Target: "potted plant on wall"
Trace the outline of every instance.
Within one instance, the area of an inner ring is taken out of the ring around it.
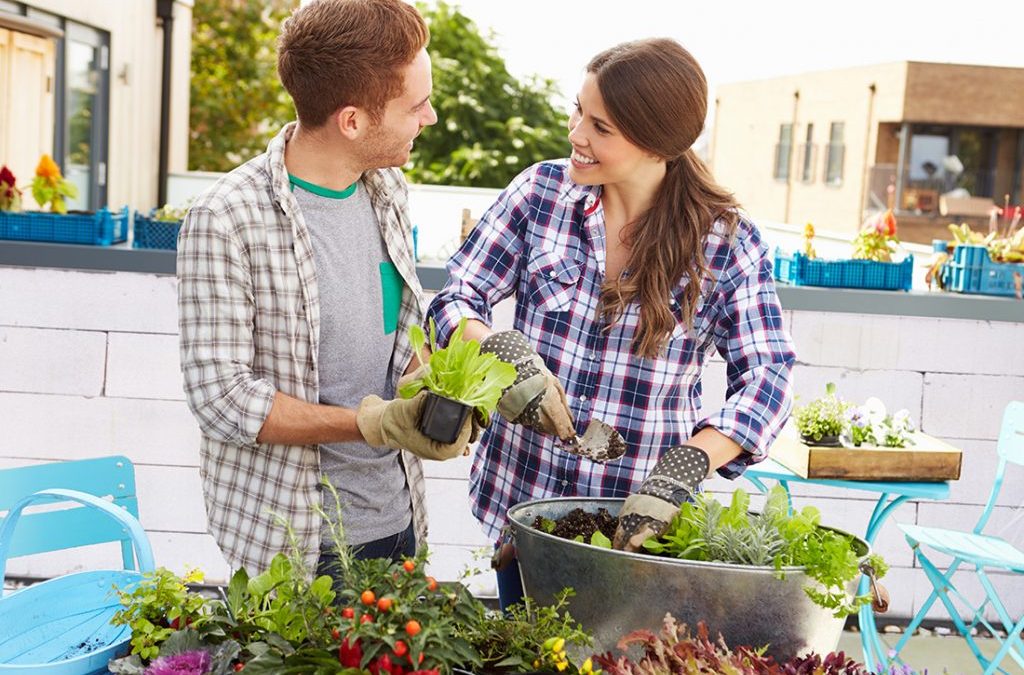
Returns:
[[[794,413],[794,419],[802,440],[809,445],[824,447],[840,447],[840,436],[846,427],[846,412],[849,405],[836,395],[836,386],[832,383],[827,383],[825,396],[819,398],[804,406],[798,407]]]
[[[96,245],[108,245],[125,241],[127,237],[128,223],[128,211],[127,206],[117,213],[112,213],[105,207],[94,212],[84,211],[68,211],[67,200],[77,198],[78,192],[77,187],[63,176],[60,168],[49,155],[44,154],[37,165],[30,190],[34,200],[42,210],[15,213],[13,209],[0,209],[0,239],[4,239]]]
[[[420,366],[409,380],[399,386],[399,396],[410,399],[426,388],[428,394],[419,422],[419,430],[431,439],[444,443],[454,442],[465,419],[474,409],[483,427],[487,425],[504,390],[515,382],[516,367],[499,360],[494,354],[481,354],[478,341],[461,339],[467,321],[463,318],[445,348],[438,348],[436,341],[436,329],[432,319],[430,325],[430,358],[426,364],[419,360],[426,343],[426,336],[419,325],[410,326],[409,335],[411,344]]]

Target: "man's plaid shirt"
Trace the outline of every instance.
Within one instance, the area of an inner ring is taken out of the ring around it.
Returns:
[[[598,310],[606,250],[599,188],[578,186],[569,180],[565,161],[540,163],[524,172],[501,194],[448,265],[448,284],[429,306],[428,315],[436,320],[440,343],[445,344],[461,317],[475,318],[491,325],[491,306],[511,295],[517,297],[513,327],[523,332],[564,387],[579,431],[595,416],[621,431],[629,449],[623,458],[601,465],[560,450],[551,438],[498,418],[483,435],[471,469],[470,490],[474,513],[490,536],[497,536],[510,506],[536,498],[577,495],[623,497],[637,490],[663,451],[686,440],[698,430],[709,425],[737,442],[746,452],[719,472],[736,478],[748,464],[762,460],[792,407],[789,378],[795,357],[784,327],[766,246],[755,226],[743,218],[730,238],[719,227],[707,240],[705,254],[709,270],[692,330],[687,330],[679,308],[686,280],[679,281],[668,299],[679,320],[660,358],[639,358],[629,351],[639,318],[639,306],[633,303],[610,329],[599,319]],[[713,345],[727,362],[728,387],[725,408],[705,414],[701,409],[701,373],[707,352]]]
[[[319,552],[320,519],[313,507],[319,503],[319,447],[258,444],[255,439],[271,408],[276,390],[309,403],[319,402],[317,366],[320,306],[311,238],[289,186],[283,151],[295,125],[286,126],[270,143],[266,152],[225,175],[191,207],[179,233],[178,254],[180,353],[187,400],[201,427],[201,472],[210,530],[230,563],[256,573],[268,569],[273,555],[288,548],[285,531],[275,523],[271,512],[287,519],[313,566]],[[368,171],[361,179],[368,191],[389,256],[405,281],[395,346],[389,374],[395,384],[412,358],[406,329],[422,320],[424,301],[415,268],[407,206],[407,186],[400,170]],[[404,451],[402,456],[410,489],[418,544],[426,542],[425,487],[420,459]]]

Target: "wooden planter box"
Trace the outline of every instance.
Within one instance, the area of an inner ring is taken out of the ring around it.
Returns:
[[[912,435],[913,444],[903,448],[892,448],[868,446],[854,447],[825,447],[809,446],[801,441],[793,428],[787,427],[770,449],[768,456],[803,478],[849,480],[934,482],[960,479],[962,451],[924,433],[916,432]]]

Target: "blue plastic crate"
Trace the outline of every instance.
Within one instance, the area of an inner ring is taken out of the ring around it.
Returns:
[[[105,246],[126,241],[128,232],[129,210],[125,207],[113,214],[105,206],[94,213],[78,213],[60,214],[45,212],[16,212],[0,211],[0,239],[80,244]]]
[[[853,259],[843,260],[834,260],[812,259],[800,252],[788,254],[776,248],[774,271],[775,279],[798,286],[813,286],[881,290],[909,290],[912,285],[913,257],[908,255],[902,262],[892,263]]]
[[[177,238],[182,222],[181,220],[169,221],[163,221],[153,218],[154,210],[146,216],[136,210],[134,217],[134,231],[133,248],[177,250]]]
[[[944,289],[960,293],[1018,297],[1015,275],[1021,277],[1021,283],[1024,283],[1024,263],[1008,263],[992,262],[986,246],[976,245],[959,245],[954,249],[951,259],[943,266],[942,273]]]

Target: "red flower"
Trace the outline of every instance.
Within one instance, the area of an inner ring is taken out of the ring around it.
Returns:
[[[0,185],[5,185],[13,188],[16,182],[16,178],[6,165],[3,165],[0,169]]]

